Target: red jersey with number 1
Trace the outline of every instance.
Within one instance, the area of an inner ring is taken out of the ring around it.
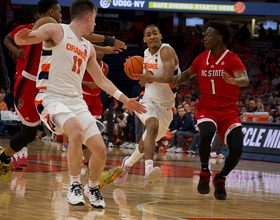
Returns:
[[[228,73],[231,77],[235,78],[233,73],[240,70],[247,70],[237,55],[229,50],[225,49],[221,54],[215,56],[211,55],[211,51],[207,50],[200,54],[194,61],[191,66],[191,70],[198,75],[201,93],[200,96],[200,103],[198,103],[198,107],[202,105],[203,106],[213,108],[223,108],[231,106],[235,106],[238,99],[238,95],[239,87],[235,85],[225,82],[223,78],[223,70]]]

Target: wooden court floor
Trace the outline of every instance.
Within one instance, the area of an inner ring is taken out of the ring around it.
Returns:
[[[143,191],[144,173],[144,159],[136,163],[131,170],[126,183],[119,187],[113,184],[104,187],[101,191],[106,203],[105,210],[91,208],[86,198],[86,205],[82,207],[69,206],[66,198],[69,185],[69,178],[67,170],[66,157],[59,152],[61,144],[37,140],[29,145],[29,165],[21,171],[14,171],[11,183],[5,183],[0,180],[0,220],[45,220],[82,220],[95,219],[114,220],[120,219],[131,220],[178,219],[201,220],[228,219],[232,220],[251,219],[280,219],[280,163],[275,163],[245,160],[241,160],[237,167],[227,178],[226,187],[228,196],[226,201],[218,201],[213,196],[213,186],[211,181],[211,192],[206,195],[201,195],[196,191],[200,169],[199,157],[195,156],[159,153],[155,154],[155,164],[162,168],[162,178],[156,183],[156,187],[151,191]],[[125,150],[116,148],[108,149],[106,168],[110,168],[121,164],[123,157],[131,154],[132,150]],[[210,159],[212,176],[222,168],[224,159]],[[88,173],[85,166],[82,170],[82,184],[86,183]],[[0,139],[0,146],[6,147],[9,140]]]

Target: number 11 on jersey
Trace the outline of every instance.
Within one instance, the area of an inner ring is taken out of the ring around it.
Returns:
[[[78,57],[76,56],[73,57],[74,61],[74,64],[72,70],[74,72],[76,72],[77,66],[78,63],[78,67],[77,74],[81,73],[80,72],[80,67],[82,63],[82,59],[78,59]]]
[[[215,83],[214,79],[210,79],[211,83],[212,93],[214,96],[216,93],[215,87]]]

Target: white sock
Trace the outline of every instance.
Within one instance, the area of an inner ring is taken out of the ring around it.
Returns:
[[[149,168],[153,168],[153,160],[149,159],[147,160],[145,160],[145,175],[149,169]]]
[[[96,181],[88,180],[88,186],[91,188],[93,188],[97,186],[98,185],[98,181]]]
[[[139,146],[138,144],[134,151],[132,155],[126,160],[124,165],[127,166],[131,166],[141,158],[144,154],[145,153],[140,153],[139,150]]]
[[[69,175],[70,177],[70,185],[71,185],[75,182],[79,182],[77,183],[81,184],[80,175],[75,176]]]

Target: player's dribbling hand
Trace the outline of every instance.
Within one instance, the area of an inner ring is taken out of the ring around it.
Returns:
[[[149,70],[148,69],[145,64],[144,67],[143,74],[135,74],[136,79],[140,80],[139,83],[141,85],[145,85],[147,83],[152,81],[152,78],[151,78],[153,74],[153,72]]]
[[[31,36],[29,36],[29,35],[32,30],[30,29],[25,28],[21,30],[15,35],[14,39],[16,44],[20,45],[24,44],[26,40],[37,37],[35,35]]]
[[[136,98],[132,98],[128,99],[126,103],[123,103],[128,107],[126,108],[130,108],[130,109],[135,111],[139,113],[140,114],[148,112],[146,111],[146,107],[138,102],[136,101],[140,98],[138,97]]]
[[[224,74],[223,78],[225,81],[226,82],[230,84],[234,84],[235,86],[236,83],[234,78],[230,76],[227,72],[226,73],[224,69],[223,72],[223,76]]]

